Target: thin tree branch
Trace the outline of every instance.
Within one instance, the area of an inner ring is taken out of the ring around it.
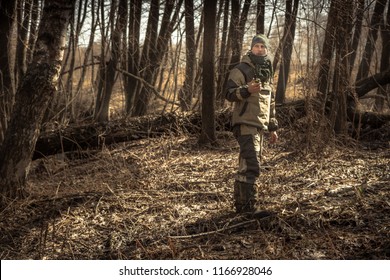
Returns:
[[[164,101],[165,102],[175,105],[179,106],[181,105],[177,102],[169,100],[164,97],[156,90],[154,86],[146,81],[142,78],[133,74],[122,69],[117,69],[119,68],[115,69],[123,74],[131,77],[134,78],[139,81],[145,86],[152,90],[152,93],[158,98]]]

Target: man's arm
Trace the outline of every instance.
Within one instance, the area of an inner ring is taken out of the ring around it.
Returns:
[[[239,69],[235,68],[231,70],[227,83],[226,94],[225,96],[228,101],[233,102],[241,101],[249,97],[250,96],[250,92],[248,90],[248,86],[245,82],[245,78],[241,71]]]

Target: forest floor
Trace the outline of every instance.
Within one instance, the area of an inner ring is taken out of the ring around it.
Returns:
[[[232,189],[237,162],[238,147],[230,132],[218,132],[219,147],[198,147],[196,136],[184,134],[145,139],[108,146],[99,151],[91,151],[71,157],[53,156],[33,161],[28,186],[30,197],[13,203],[1,213],[0,230],[0,259],[300,259],[390,259],[390,155],[389,142],[372,150],[361,143],[345,146],[334,140],[314,146],[304,145],[306,134],[281,128],[279,142],[271,146],[265,142],[262,172],[258,185],[261,206],[276,213],[274,217],[258,220],[235,215],[232,204]]]

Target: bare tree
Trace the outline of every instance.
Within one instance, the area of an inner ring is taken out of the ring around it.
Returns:
[[[38,26],[40,13],[41,10],[39,2],[41,1],[37,0],[32,0],[31,15],[31,20],[29,28],[29,37],[28,41],[27,58],[27,64],[31,63],[33,53],[35,46],[35,44],[37,37]]]
[[[27,49],[29,24],[30,20],[32,4],[32,1],[28,0],[22,1],[22,0],[17,1],[18,5],[17,10],[18,17],[18,21],[17,28],[18,26],[17,35],[16,56],[15,70],[17,83],[22,80],[23,76],[25,73],[27,65]]]
[[[265,32],[265,0],[258,0],[257,3],[257,8],[256,27],[256,33],[259,34],[264,34]]]
[[[319,70],[317,86],[317,91],[318,97],[321,101],[321,114],[325,114],[325,106],[328,94],[329,87],[330,81],[330,68],[335,46],[335,38],[337,22],[337,10],[336,1],[332,0],[330,6],[329,10],[329,14],[326,28],[324,41],[322,49],[321,58],[319,62]]]
[[[0,3],[0,72],[0,146],[3,141],[5,132],[7,128],[8,122],[11,112],[14,101],[14,92],[13,77],[11,73],[10,62],[10,40],[11,32],[15,11],[16,1],[1,0]]]
[[[202,87],[202,130],[199,139],[199,144],[204,144],[209,143],[213,144],[216,142],[215,127],[215,85],[214,80],[215,74],[214,59],[215,57],[216,17],[217,0],[210,0],[204,2],[204,33],[203,56],[203,71],[202,76],[203,80]]]
[[[284,33],[282,43],[282,59],[280,65],[277,87],[276,94],[276,103],[283,103],[285,99],[286,89],[290,68],[291,61],[291,57],[294,43],[296,26],[296,19],[298,11],[299,0],[286,0],[286,16]]]
[[[142,11],[142,0],[131,0],[130,3],[129,28],[128,32],[127,61],[127,71],[133,75],[131,76],[127,75],[124,80],[125,80],[125,106],[126,114],[130,115],[133,109],[138,84],[139,84],[138,80],[132,76],[140,76],[139,75],[140,46],[141,19]]]
[[[195,38],[194,17],[194,5],[193,0],[185,0],[185,20],[186,42],[186,64],[185,79],[183,87],[180,91],[179,99],[180,101],[182,111],[188,111],[191,107],[192,99],[193,95],[194,83],[195,72],[196,60]]]
[[[76,65],[76,58],[79,48],[79,37],[86,18],[87,12],[88,1],[79,1],[78,5],[76,9],[75,15],[72,20],[70,26],[70,36],[68,47],[68,51],[70,62],[66,63],[69,65],[69,69],[67,72],[67,79],[65,85],[65,91],[67,98],[65,106],[68,107],[68,104],[71,104],[71,112],[70,117],[74,120],[76,116],[75,111],[75,106],[76,102],[74,102],[75,98],[75,94],[73,90],[74,73]]]
[[[149,14],[145,36],[140,59],[140,69],[142,69],[141,75],[146,82],[151,83],[153,71],[156,69],[151,69],[151,58],[153,49],[157,47],[158,25],[159,20],[160,0],[150,0]],[[142,85],[137,91],[135,96],[134,109],[132,115],[138,116],[146,113],[147,105],[148,105],[151,93],[147,90],[143,90]]]
[[[174,27],[178,20],[183,0],[169,0],[165,2],[164,12],[162,16],[161,25],[158,33],[159,13],[159,9],[160,5],[159,1],[152,0],[145,39],[141,59],[141,69],[143,69],[142,78],[148,83],[153,85],[156,81],[157,75],[160,69],[163,58],[167,50],[168,44],[173,31]],[[149,89],[143,87],[137,93],[135,101],[135,106],[133,115],[139,116],[147,113],[147,109],[150,101],[151,93]]]
[[[354,4],[354,0],[337,0],[338,10],[336,40],[336,57],[334,83],[334,91],[337,96],[337,101],[332,105],[336,108],[331,112],[337,112],[337,114],[331,114],[331,122],[334,123],[334,129],[336,133],[343,135],[347,135],[347,97],[352,94],[351,90],[349,70],[349,59],[348,55],[350,52],[353,16]],[[335,116],[333,120],[333,116]]]
[[[247,21],[248,14],[251,3],[251,0],[245,0],[242,10],[241,15],[238,13],[241,9],[240,5],[237,0],[232,0],[232,10],[238,9],[237,15],[232,12],[232,18],[231,22],[230,31],[231,36],[230,36],[229,40],[232,45],[232,53],[230,65],[231,70],[235,65],[239,63],[242,55],[242,47],[245,30],[245,25]]]
[[[81,65],[80,64],[81,70],[80,77],[77,84],[75,92],[75,96],[81,101],[83,98],[84,93],[82,89],[85,81],[86,80],[87,68],[90,66],[94,67],[94,60],[92,56],[95,38],[95,34],[98,23],[96,19],[96,0],[91,0],[91,5],[90,9],[91,13],[90,26],[90,34],[88,44],[84,52],[84,59]],[[77,111],[75,107],[78,102],[72,102],[72,107],[74,108],[72,111],[72,117],[75,122],[81,113],[87,114],[87,112],[80,112],[81,110]],[[90,111],[92,111],[90,107],[92,106],[92,101],[91,105],[86,107]],[[88,116],[91,116],[91,112],[88,112]]]
[[[387,0],[377,0],[374,9],[369,27],[369,31],[365,47],[360,65],[358,73],[356,79],[357,81],[361,79],[365,78],[369,75],[371,60],[379,32],[380,26],[383,21],[383,16],[385,9]]]
[[[356,21],[354,27],[353,36],[352,38],[351,49],[356,51],[352,52],[350,56],[350,64],[349,71],[352,75],[353,68],[354,68],[357,51],[361,37],[361,35],[363,20],[365,8],[365,0],[358,0],[356,10],[355,17]]]
[[[390,8],[388,7],[387,11],[387,15],[383,22],[381,26],[382,46],[382,51],[380,65],[380,70],[382,73],[390,70]],[[379,112],[383,110],[386,99],[390,107],[390,85],[388,84],[378,88],[378,96],[375,103],[375,110],[379,111]]]
[[[36,48],[34,54],[33,61],[29,66],[16,94],[16,100],[10,121],[10,125],[6,132],[2,146],[0,148],[0,157],[2,160],[0,163],[0,191],[2,204],[10,198],[14,198],[23,193],[28,172],[37,139],[39,135],[41,124],[45,111],[53,97],[55,90],[55,84],[60,73],[63,56],[63,49],[65,45],[66,31],[75,6],[75,0],[53,0],[47,2],[44,7],[42,19],[40,24]]]
[[[220,42],[220,47],[218,63],[217,80],[216,101],[218,107],[222,107],[225,100],[224,89],[226,85],[227,78],[228,72],[228,65],[230,57],[229,53],[231,49],[231,45],[228,41],[228,34],[229,14],[230,0],[225,0],[220,2],[221,3],[220,8],[222,13],[222,6],[223,8],[223,21],[222,28],[221,33],[222,31],[222,36]]]
[[[99,122],[107,122],[109,119],[109,105],[115,80],[117,66],[120,58],[122,42],[121,41],[121,37],[126,26],[127,12],[127,0],[120,0],[118,10],[116,23],[113,29],[111,41],[111,47],[110,58],[105,69],[106,69],[104,86],[99,89],[103,92],[99,95],[102,98],[98,104],[100,106],[96,108],[95,120]],[[113,10],[116,7],[112,6]]]

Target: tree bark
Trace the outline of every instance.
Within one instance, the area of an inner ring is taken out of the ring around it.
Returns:
[[[100,56],[97,57],[100,62],[95,81],[96,93],[97,91],[94,110],[94,119],[96,119],[99,114],[99,111],[102,106],[103,100],[103,96],[106,79],[106,59],[107,39],[108,38],[106,29],[108,29],[105,20],[105,9],[104,0],[99,0],[98,3],[97,21],[100,22],[99,26],[101,38],[100,49]],[[111,15],[110,20],[113,20]]]
[[[38,36],[36,49],[34,55],[33,61],[29,66],[16,95],[16,103],[11,118],[9,127],[6,132],[4,141],[0,149],[0,184],[1,202],[4,203],[8,198],[12,199],[23,193],[27,175],[28,175],[29,167],[39,133],[44,113],[53,97],[55,90],[55,84],[60,73],[63,56],[63,51],[66,41],[66,32],[70,18],[74,10],[75,0],[53,0],[46,3],[44,8]]]
[[[234,66],[238,64],[240,60],[241,50],[241,46],[242,42],[239,41],[239,32],[238,30],[240,13],[239,12],[241,8],[240,5],[240,1],[236,0],[231,0],[231,16],[229,30],[229,34],[228,43],[230,44],[231,52],[231,56],[229,68],[228,70],[232,69]]]
[[[358,97],[362,97],[363,96],[370,91],[381,86],[384,86],[390,84],[390,68],[388,68],[387,71],[382,72],[366,78],[356,82],[355,87],[355,91]]]
[[[347,97],[352,94],[350,85],[349,64],[350,42],[352,31],[352,26],[353,18],[352,14],[353,8],[353,0],[338,0],[338,6],[339,10],[338,15],[338,26],[336,34],[336,66],[334,84],[335,82],[335,91],[337,94],[337,109],[336,107],[337,114],[335,120],[334,131],[338,134],[347,136],[348,131],[347,122]]]
[[[331,62],[333,58],[334,49],[335,45],[335,38],[337,22],[337,13],[336,0],[332,0],[330,6],[329,14],[326,28],[324,41],[322,49],[321,58],[319,64],[319,70],[317,86],[317,95],[321,102],[322,106],[320,109],[321,114],[324,115],[325,113],[326,103],[328,92],[329,87],[330,75],[329,76]]]
[[[356,17],[356,22],[355,22],[353,35],[352,37],[351,50],[353,50],[350,56],[350,59],[349,72],[351,76],[355,63],[355,61],[359,44],[361,37],[362,23],[363,23],[365,0],[358,0],[357,3],[356,14],[355,19]]]
[[[183,87],[180,91],[179,95],[180,105],[182,111],[188,111],[191,107],[192,100],[193,96],[194,84],[195,71],[196,61],[195,36],[194,19],[194,5],[193,0],[185,0],[185,16],[186,48],[186,62],[185,79]]]
[[[296,19],[298,10],[299,0],[287,0],[286,3],[286,17],[285,28],[284,33],[286,34],[285,39],[282,43],[283,55],[282,60],[280,64],[276,95],[276,103],[280,104],[284,102],[285,100],[286,89],[287,85],[290,68],[291,60],[295,36],[296,23]]]
[[[1,0],[0,3],[0,72],[0,146],[3,141],[5,132],[7,128],[9,119],[14,101],[14,92],[13,77],[11,73],[10,64],[10,52],[9,37],[11,36],[11,32],[15,11],[15,7],[16,1]]]
[[[32,60],[32,58],[34,50],[37,37],[38,25],[39,20],[40,12],[39,0],[30,0],[34,2],[32,4],[31,17],[30,28],[28,45],[27,54],[27,64],[29,64]]]
[[[381,25],[382,46],[382,50],[380,64],[380,72],[386,71],[387,68],[390,67],[390,9],[388,8],[386,17]],[[385,98],[377,98],[376,100],[374,109],[380,113],[384,108],[385,100],[387,97],[389,107],[390,105],[390,86],[388,83],[387,85],[378,89],[378,95]]]
[[[215,85],[214,81],[215,73],[215,68],[214,64],[215,52],[216,22],[215,23],[216,15],[217,0],[210,0],[204,2],[204,33],[203,56],[203,71],[202,75],[203,79],[202,88],[202,130],[199,139],[199,144],[215,144],[216,140],[215,129]]]
[[[369,27],[370,27],[368,34],[366,43],[359,69],[356,79],[356,81],[366,78],[369,74],[370,70],[371,60],[375,46],[377,40],[381,22],[383,17],[387,0],[376,0],[376,2],[370,23]]]
[[[23,1],[19,0],[18,3],[18,9],[20,9],[20,16],[18,24],[17,38],[16,55],[15,72],[16,70],[17,81],[20,82],[25,74],[27,66],[27,54],[29,21],[30,21],[32,2],[29,0],[24,1],[24,8],[23,5]]]
[[[103,91],[101,95],[102,97],[102,101],[99,108],[97,108],[97,113],[95,116],[95,120],[98,122],[105,122],[109,121],[109,105],[115,81],[116,71],[118,63],[120,58],[121,52],[121,37],[125,26],[127,15],[127,0],[120,0],[119,3],[118,14],[115,25],[112,32],[111,47],[111,51],[110,58],[107,64],[106,69],[106,77],[104,85],[102,88]]]
[[[91,25],[89,41],[84,53],[84,60],[81,66],[80,66],[82,70],[81,71],[79,80],[76,87],[76,96],[78,96],[78,99],[81,103],[83,99],[83,87],[87,71],[87,66],[91,66],[87,63],[92,60],[92,68],[94,64],[93,60],[94,60],[92,55],[94,43],[95,33],[98,24],[95,13],[96,13],[96,5],[94,0],[92,0],[91,3],[91,12],[90,27]],[[72,121],[77,121],[80,112],[76,113],[76,109],[75,111],[74,120]],[[86,105],[85,108],[91,108],[92,104],[88,105],[90,106]],[[88,110],[91,111],[93,110]]]
[[[165,7],[161,22],[160,30],[157,37],[157,35],[159,12],[158,8],[160,4],[158,3],[152,4],[151,13],[149,18],[151,31],[150,36],[149,46],[146,54],[143,50],[143,65],[146,67],[142,67],[143,71],[143,79],[153,85],[156,81],[158,72],[162,70],[161,63],[166,52],[170,38],[174,29],[174,27],[178,20],[183,0],[179,0],[175,7],[175,0],[169,0],[165,2]],[[137,92],[135,108],[133,115],[137,116],[141,116],[146,114],[148,110],[148,106],[150,102],[151,93],[145,88],[141,88],[141,91]]]
[[[220,41],[220,49],[218,62],[217,81],[216,100],[218,108],[222,107],[225,101],[225,93],[224,95],[228,74],[228,62],[230,57],[229,55],[231,48],[230,49],[231,44],[228,41],[228,32],[229,12],[230,0],[224,0],[223,14],[222,37]]]
[[[144,80],[152,84],[152,74],[155,69],[151,69],[151,65],[152,53],[157,51],[154,49],[157,47],[158,27],[159,18],[160,0],[151,0],[150,3],[149,15],[145,37],[140,60],[140,69],[142,69],[141,75]],[[132,113],[133,116],[139,116],[143,115],[147,112],[147,108],[151,94],[141,86],[137,91],[135,96],[134,103],[134,109]]]
[[[256,26],[256,34],[265,34],[265,0],[258,0],[257,3],[257,9]]]
[[[128,39],[127,62],[127,71],[135,76],[139,76],[140,42],[140,35],[142,8],[142,0],[132,0],[130,3],[129,31]],[[137,89],[140,83],[134,78],[126,75],[125,80],[125,105],[126,115],[130,116],[134,106]]]
[[[240,62],[242,54],[242,47],[246,21],[247,21],[248,14],[251,2],[251,0],[245,0],[242,10],[241,15],[239,15],[239,11],[241,10],[239,3],[236,3],[234,8],[232,4],[232,9],[236,9],[238,6],[238,14],[233,16],[232,12],[232,17],[231,28],[233,36],[231,37],[232,49],[232,53],[229,71],[231,69]]]
[[[75,121],[76,117],[76,109],[75,102],[78,92],[73,90],[74,76],[75,67],[76,63],[76,55],[79,48],[79,40],[80,34],[86,18],[87,8],[88,1],[80,1],[77,10],[76,8],[77,14],[77,18],[75,22],[71,26],[71,37],[69,45],[69,49],[68,49],[71,54],[70,63],[66,85],[66,89],[65,91],[67,96],[66,105],[67,108],[71,107],[70,112],[71,120]],[[79,78],[83,80],[83,77]],[[83,69],[85,72],[85,67]]]

